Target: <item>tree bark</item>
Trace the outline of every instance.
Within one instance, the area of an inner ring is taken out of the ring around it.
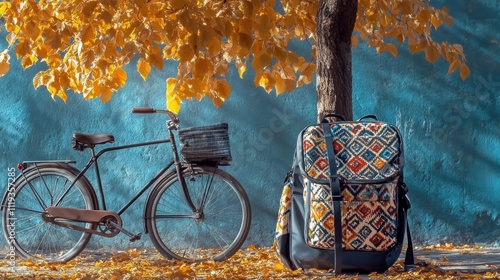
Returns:
[[[324,114],[330,113],[334,113],[342,115],[348,120],[352,120],[353,116],[352,99],[352,63],[351,38],[356,19],[358,0],[320,0],[317,15],[317,82],[316,86],[317,94],[317,112],[318,122]]]

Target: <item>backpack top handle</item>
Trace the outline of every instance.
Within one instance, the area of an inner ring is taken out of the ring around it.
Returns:
[[[329,113],[325,115],[324,115],[321,120],[321,123],[326,123],[330,122],[326,119],[332,117],[333,117],[339,120],[344,121],[345,121],[345,118],[341,115],[333,113]]]
[[[378,121],[378,119],[376,115],[367,115],[365,116],[364,116],[358,119],[358,121],[361,121],[365,119],[369,119],[370,118],[376,120],[374,121]]]

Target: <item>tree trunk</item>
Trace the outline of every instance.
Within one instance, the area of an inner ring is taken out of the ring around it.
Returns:
[[[341,114],[348,120],[353,119],[352,96],[352,61],[351,38],[356,18],[358,0],[320,0],[319,7],[317,13],[317,82],[316,86],[317,94],[317,111],[318,121],[324,114],[331,113]]]

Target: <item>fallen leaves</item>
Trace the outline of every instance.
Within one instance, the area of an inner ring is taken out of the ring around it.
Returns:
[[[429,245],[421,248],[421,249],[426,251],[437,250],[447,250],[466,249],[476,249],[476,250],[485,248],[483,247],[485,246],[475,245],[471,245],[467,244],[463,245],[456,245],[452,243],[447,243],[443,244],[439,244]]]
[[[4,279],[124,279],[312,279],[356,279],[362,277],[355,274],[343,274],[336,277],[325,271],[301,270],[292,271],[287,268],[279,261],[274,248],[267,247],[261,248],[251,244],[246,248],[240,250],[227,261],[218,262],[210,261],[195,263],[166,259],[154,251],[133,249],[124,251],[110,253],[94,252],[90,254],[83,254],[71,261],[64,263],[50,263],[18,260],[13,273],[6,262],[0,262],[0,276]],[[399,261],[385,273],[372,273],[367,276],[371,279],[499,279],[500,275],[498,267],[490,265],[491,270],[465,272],[458,270],[444,270],[439,267],[446,258],[442,260],[432,261],[417,260],[417,265],[413,271],[405,272],[403,261]],[[427,246],[418,250],[475,250],[476,246],[455,246],[451,244]]]

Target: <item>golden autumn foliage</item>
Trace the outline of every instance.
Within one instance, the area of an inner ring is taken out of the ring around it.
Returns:
[[[290,271],[279,261],[274,247],[259,248],[252,245],[248,247],[240,250],[232,257],[226,261],[218,262],[211,261],[194,263],[170,260],[165,259],[157,253],[144,250],[132,249],[122,252],[91,254],[84,254],[66,263],[59,264],[29,261],[17,261],[15,269],[13,273],[5,262],[0,262],[0,275],[5,279],[119,279],[245,279],[360,279],[357,274],[343,274],[336,276],[329,275],[327,271],[310,270],[306,271],[300,270]],[[459,269],[453,269],[444,271],[439,267],[446,264],[446,260],[430,261],[419,260],[417,256],[416,267],[413,271],[404,272],[403,261],[399,261],[385,273],[372,273],[368,275],[370,279],[499,279],[500,275],[499,268],[492,265],[485,270],[477,271],[463,271]],[[471,254],[480,248],[476,246],[454,246],[449,244],[433,246],[431,250],[450,250],[461,251],[461,254]],[[365,274],[363,279],[367,279]]]
[[[230,95],[232,89],[225,78],[229,68],[234,66],[242,78],[248,67],[255,69],[254,83],[269,92],[274,90],[278,95],[312,82],[315,71],[315,45],[316,13],[319,0],[173,0],[169,1],[151,0],[87,0],[13,0],[0,2],[0,15],[9,48],[0,53],[0,78],[10,70],[10,49],[26,68],[40,62],[46,64],[46,69],[39,72],[33,78],[34,88],[45,86],[53,98],[58,97],[65,101],[68,90],[82,94],[84,99],[99,98],[105,103],[126,83],[128,75],[123,67],[136,60],[136,70],[145,81],[153,68],[162,69],[167,61],[176,61],[178,76],[166,78],[166,93],[167,107],[174,112],[179,111],[182,100],[210,98],[218,108]],[[426,0],[359,0],[357,19],[352,42],[355,47],[359,40],[364,40],[379,53],[387,52],[395,57],[399,54],[396,45],[406,42],[411,53],[424,52],[426,60],[433,63],[441,57],[449,63],[448,74],[458,71],[463,80],[470,74],[461,45],[444,42],[434,42],[430,33],[444,24],[452,25],[453,21],[446,8],[440,9],[430,6]],[[291,39],[311,40],[311,55],[306,58],[289,49]]]

